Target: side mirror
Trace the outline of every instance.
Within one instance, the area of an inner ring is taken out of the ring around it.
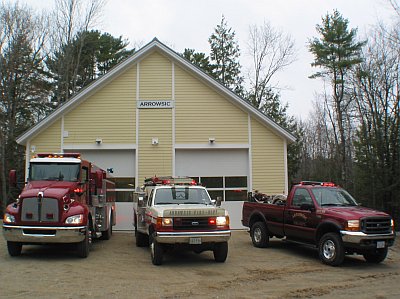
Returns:
[[[221,206],[222,201],[222,197],[217,197],[216,202],[216,206],[219,207]]]
[[[138,207],[143,207],[145,202],[144,199],[144,197],[138,197]]]
[[[100,170],[96,170],[95,177],[95,181],[97,189],[98,188],[102,188],[103,178],[103,172]]]
[[[10,170],[9,175],[9,186],[12,187],[17,187],[17,179],[16,170]]]

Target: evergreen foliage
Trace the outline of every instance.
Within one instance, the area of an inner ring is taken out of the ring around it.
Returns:
[[[116,38],[107,33],[101,33],[97,30],[93,30],[88,32],[79,32],[69,44],[65,44],[46,61],[47,66],[54,81],[54,93],[51,98],[57,105],[69,99],[75,93],[105,73],[114,66],[132,54],[135,50],[126,50],[128,42],[122,39],[122,37]]]
[[[242,94],[243,90],[243,78],[241,75],[241,66],[239,62],[240,52],[238,43],[235,37],[235,31],[229,28],[224,16],[222,16],[221,23],[215,28],[214,32],[209,39],[210,48],[211,48],[210,58],[213,65],[213,76],[225,86],[239,94]]]
[[[208,74],[212,76],[213,76],[214,67],[210,62],[210,60],[208,56],[204,53],[197,52],[196,53],[194,49],[185,48],[184,53],[181,55],[188,60],[193,64],[200,68]]]

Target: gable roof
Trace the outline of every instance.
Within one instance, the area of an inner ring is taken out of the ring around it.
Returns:
[[[24,145],[32,138],[51,125],[63,115],[72,110],[91,95],[100,89],[106,84],[111,81],[130,67],[144,59],[147,56],[155,51],[159,51],[163,55],[184,69],[223,96],[233,104],[237,106],[244,111],[250,114],[263,124],[270,128],[280,136],[285,139],[290,143],[294,142],[297,139],[289,132],[236,94],[187,60],[161,42],[155,37],[151,42],[146,45],[122,62],[114,67],[104,75],[94,81],[80,91],[68,101],[64,103],[42,120],[24,133],[16,139],[17,143]]]

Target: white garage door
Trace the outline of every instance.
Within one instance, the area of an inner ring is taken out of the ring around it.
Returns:
[[[244,228],[241,223],[242,206],[250,186],[249,175],[249,158],[247,149],[216,149],[210,150],[206,149],[196,150],[185,150],[176,150],[176,163],[175,172],[177,176],[188,176],[196,178],[196,180],[206,186],[210,194],[213,199],[220,195],[224,200],[222,206],[228,210],[231,221],[231,228],[236,229],[240,229]]]
[[[176,150],[176,176],[222,176],[227,175],[238,176],[243,175],[247,176],[249,171],[248,154],[248,149],[235,149],[229,150],[225,149],[205,150]]]

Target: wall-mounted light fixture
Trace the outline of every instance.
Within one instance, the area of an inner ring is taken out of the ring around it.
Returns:
[[[215,137],[209,137],[209,143],[211,144],[215,143]]]
[[[154,145],[158,145],[159,143],[159,142],[158,138],[154,137],[153,136],[151,144]]]
[[[100,145],[102,143],[102,139],[100,138],[96,138],[96,140],[95,141],[97,145]]]

